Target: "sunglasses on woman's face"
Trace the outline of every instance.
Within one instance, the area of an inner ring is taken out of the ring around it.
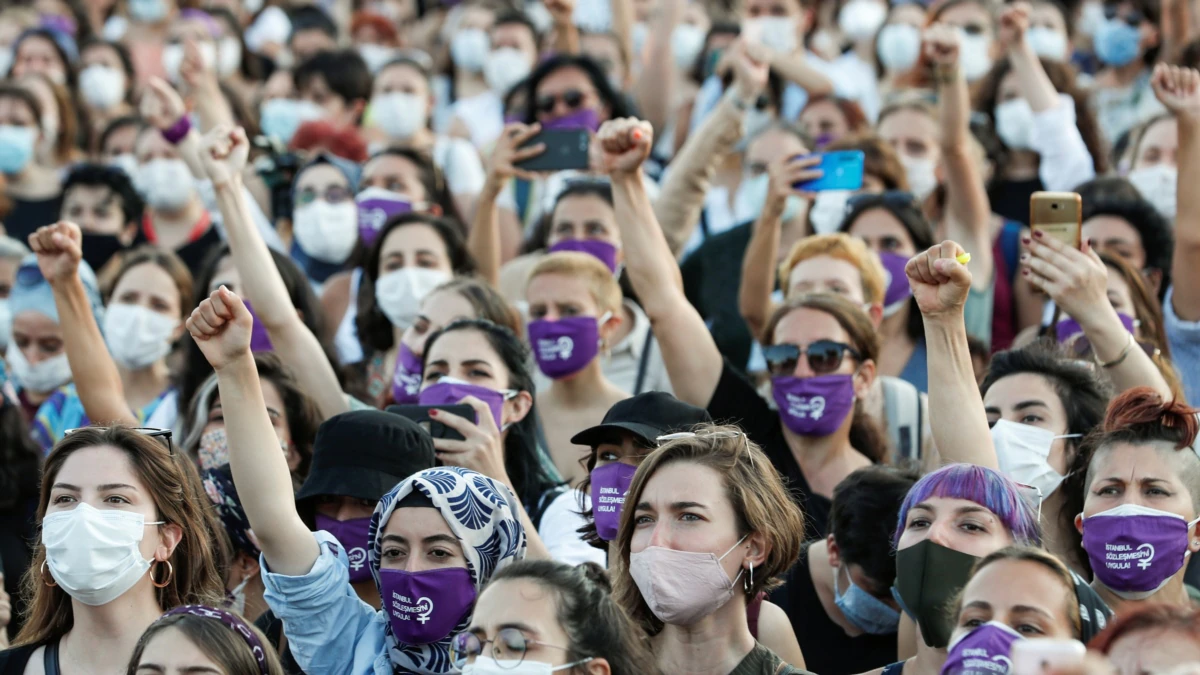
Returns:
[[[1109,5],[1104,8],[1104,14],[1106,19],[1110,20],[1119,18],[1132,27],[1138,27],[1144,19],[1142,13],[1136,10],[1132,10],[1120,14],[1118,5]]]
[[[770,375],[789,375],[794,372],[802,353],[806,356],[809,367],[815,375],[823,375],[832,373],[839,369],[847,353],[856,360],[862,361],[860,353],[848,344],[827,340],[819,340],[802,349],[799,345],[783,343],[764,347],[764,355]]]
[[[573,111],[579,108],[583,102],[584,96],[583,92],[577,89],[568,89],[560,95],[552,94],[544,94],[537,97],[536,104],[536,109],[543,114],[548,114],[554,111],[557,105],[558,101],[562,101],[566,107]]]

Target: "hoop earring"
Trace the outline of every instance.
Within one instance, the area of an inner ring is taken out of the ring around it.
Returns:
[[[743,589],[747,594],[754,585],[753,576],[753,571],[754,567],[752,562],[749,566],[748,576],[743,578]]]
[[[57,586],[57,584],[53,579],[52,574],[48,579],[46,572],[47,563],[44,559],[41,569],[41,578],[44,584],[48,587],[52,588]]]
[[[156,588],[164,588],[172,582],[174,573],[172,563],[168,560],[163,561],[156,561],[152,567],[151,572],[151,577],[152,585]],[[154,572],[160,562],[166,564],[168,570],[166,578],[161,583],[154,580]]]

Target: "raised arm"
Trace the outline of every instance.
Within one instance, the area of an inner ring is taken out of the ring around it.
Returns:
[[[1119,392],[1138,386],[1151,386],[1169,401],[1173,393],[1152,359],[1137,344],[1133,336],[1124,326],[1107,296],[1107,268],[1085,239],[1081,251],[1039,231],[1035,231],[1026,241],[1029,250],[1021,256],[1026,268],[1022,273],[1027,275],[1035,287],[1047,294],[1061,310],[1079,323],[1092,346],[1095,358]]]
[[[965,247],[972,255],[973,278],[980,287],[989,286],[993,273],[992,244],[990,233],[990,208],[982,176],[971,152],[971,137],[969,122],[971,110],[968,86],[960,64],[960,40],[956,29],[944,24],[934,24],[924,33],[922,49],[934,67],[938,84],[940,119],[942,132],[941,148],[946,178],[947,204],[945,230],[947,237]]]
[[[40,228],[29,236],[28,242],[32,251],[37,254],[39,268],[51,287],[59,317],[66,352],[77,393],[90,420],[98,424],[121,424],[137,427],[139,420],[127,404],[119,371],[109,352],[92,310],[90,298],[79,276],[79,266],[82,255],[82,233],[76,224],[64,221]]]
[[[916,256],[906,264],[905,271],[922,314],[925,330],[929,381],[938,383],[928,392],[929,416],[934,442],[943,461],[971,463],[995,469],[999,467],[984,406],[976,380],[969,350],[963,311],[972,283],[972,273],[956,259],[966,251],[954,241],[946,241]]]
[[[773,52],[770,59],[770,68],[778,75],[785,80],[795,83],[806,91],[810,99],[821,96],[832,95],[835,91],[834,83],[826,76],[817,70],[809,63],[803,47],[800,47],[788,53]]]
[[[634,54],[632,33],[635,19],[633,0],[608,0],[612,17],[612,31],[617,40],[619,48],[627,67],[627,72],[632,73],[635,69],[635,60],[638,55]],[[622,89],[629,84],[622,82]]]
[[[621,231],[626,270],[636,293],[651,321],[676,397],[697,406],[707,407],[720,379],[722,368],[722,357],[703,320],[684,295],[680,272],[659,226],[644,186],[641,166],[650,153],[653,141],[652,127],[646,122],[628,118],[605,122],[593,147],[593,164],[610,175],[613,189],[615,217]]]
[[[302,576],[310,571],[319,554],[316,540],[300,518],[295,506],[290,471],[267,412],[255,363],[249,346],[253,319],[239,297],[222,286],[196,308],[187,321],[187,328],[217,375],[219,392],[222,404],[232,472],[248,520],[257,538],[264,557],[272,572],[288,576]]]
[[[1177,213],[1175,223],[1175,245],[1172,264],[1173,291],[1170,299],[1173,312],[1182,321],[1200,321],[1200,191],[1194,188],[1200,184],[1200,71],[1161,64],[1155,68],[1151,82],[1158,100],[1176,117],[1178,128],[1178,142]]]
[[[235,116],[221,89],[215,64],[209,64],[204,61],[198,44],[191,37],[184,40],[184,59],[179,70],[188,98],[191,102],[202,132],[206,132],[222,125],[236,125]]]
[[[242,177],[249,151],[249,143],[243,129],[222,125],[204,137],[200,154],[206,176],[212,181],[219,209],[223,218],[233,261],[241,276],[245,295],[252,301],[260,320],[268,331],[275,351],[296,377],[304,391],[314,400],[322,417],[326,419],[349,409],[332,364],[328,360],[318,338],[307,327],[293,306],[290,295],[267,246],[254,225],[242,181]]]
[[[527,125],[514,123],[507,126],[497,140],[487,163],[487,178],[479,196],[468,237],[467,246],[478,267],[477,273],[493,286],[499,285],[500,269],[504,262],[504,236],[519,241],[521,232],[502,233],[497,200],[514,176],[531,181],[535,176],[514,167],[515,163],[528,159],[545,151],[545,145],[541,143],[525,148],[519,147],[542,129],[539,124]]]
[[[767,200],[752,229],[752,234],[743,261],[741,286],[739,292],[739,310],[753,335],[762,340],[762,333],[771,312],[771,297],[774,287],[776,264],[779,254],[782,218],[788,199],[794,197],[808,200],[812,195],[793,189],[794,184],[819,178],[823,173],[814,167],[820,163],[820,156],[799,157],[782,157],[770,166],[770,185]]]
[[[575,0],[545,0],[544,5],[553,20],[553,51],[562,54],[579,54],[581,50],[579,29],[575,26],[573,19]]]
[[[664,0],[658,4],[650,21],[652,27],[650,32],[648,54],[633,54],[635,60],[645,57],[639,70],[632,69],[637,73],[633,88],[633,95],[639,110],[660,137],[668,125],[675,95],[678,68],[672,55],[671,37],[683,14],[686,0]]]

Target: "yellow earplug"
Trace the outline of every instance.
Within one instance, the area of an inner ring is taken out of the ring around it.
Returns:
[[[971,255],[968,251],[956,257],[956,261],[961,264],[965,265],[971,261]]]

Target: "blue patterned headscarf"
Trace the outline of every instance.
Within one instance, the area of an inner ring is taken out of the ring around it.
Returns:
[[[447,466],[425,470],[408,477],[380,499],[371,520],[368,536],[371,545],[368,554],[369,565],[377,587],[380,583],[381,540],[385,526],[399,502],[415,491],[425,496],[438,509],[461,544],[470,577],[478,594],[495,572],[513,562],[524,559],[526,552],[526,535],[518,515],[519,506],[511,491],[504,485],[479,473],[464,468]],[[421,646],[398,643],[387,623],[386,646],[395,673],[416,673],[422,675],[441,675],[460,672],[452,665],[449,653],[451,638],[468,627],[472,616],[467,616],[441,641]]]

